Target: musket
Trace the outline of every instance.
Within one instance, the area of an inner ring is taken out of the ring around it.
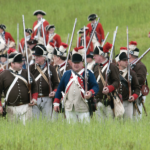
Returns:
[[[131,65],[131,69],[133,69],[138,62],[150,51],[150,48],[148,48],[137,60],[133,63]]]
[[[75,30],[77,21],[77,17],[75,20],[73,29],[70,42],[68,50],[68,53],[65,66],[64,68],[64,72],[63,73],[67,72],[66,71],[66,68],[69,57],[70,52],[72,44],[72,42]]]
[[[127,78],[127,81],[128,81],[129,97],[130,98],[130,96],[132,95],[132,91],[131,91],[131,80],[132,80],[131,75],[130,75],[130,63],[128,58],[128,66],[127,66],[128,78]],[[128,38],[128,26],[127,26],[127,56],[129,58],[129,38]],[[135,101],[133,103],[138,112],[140,114],[140,111],[139,110],[138,107]],[[130,99],[129,99],[130,100]]]
[[[116,31],[115,29],[113,37],[113,42],[111,51],[108,64],[106,72],[105,85],[106,86],[107,86],[108,78],[108,77],[110,73],[110,64],[112,63],[113,57],[114,46],[117,32],[118,27],[116,27]]]
[[[92,40],[96,29],[100,19],[98,17],[98,19],[95,26],[90,38],[86,51],[87,52],[91,43]]]
[[[67,39],[66,44],[68,44],[69,38],[69,32],[68,35]]]
[[[8,70],[8,62],[9,64],[8,60],[9,56],[8,52],[9,46],[9,39],[8,39],[7,52],[7,61],[6,70]]]
[[[118,27],[119,26],[116,26],[116,30],[114,32],[113,41],[113,45],[112,46],[113,52],[111,58],[111,64],[113,61],[113,55],[115,48],[115,42],[117,33]]]
[[[103,42],[102,47],[103,47],[106,41],[109,34],[109,32],[108,32]]]
[[[47,66],[48,77],[49,85],[49,93],[53,92],[52,91],[51,82],[51,77],[50,64],[48,57],[48,55],[46,56]],[[41,17],[42,25],[43,36],[44,44],[45,48],[46,47],[46,43],[44,30],[43,21]]]
[[[79,32],[77,32],[77,47],[79,47]]]
[[[84,61],[85,65],[84,63],[85,67],[85,95],[88,90],[87,82],[88,78],[87,75],[88,77],[87,72],[87,68],[86,55],[86,30],[84,25],[84,51],[85,49]]]
[[[24,15],[22,15],[23,25],[24,34],[25,44],[24,42],[25,46],[26,58],[26,60],[27,64],[26,62],[27,68],[28,82],[28,86],[30,97],[30,103],[32,99],[31,93],[32,95],[31,90],[31,80],[30,73],[29,64],[28,55],[27,44],[25,30],[25,22]]]
[[[22,56],[23,54],[23,50],[20,42],[19,45],[21,50]]]
[[[19,52],[19,23],[17,23],[17,49]]]

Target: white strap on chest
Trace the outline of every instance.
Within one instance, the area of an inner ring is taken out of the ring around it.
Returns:
[[[40,20],[34,28],[34,32],[42,23],[43,22],[44,24],[45,20],[46,19],[44,19],[43,18],[41,22]]]
[[[103,68],[101,72],[103,73],[106,69],[108,65],[108,62]],[[100,73],[99,76],[97,78],[97,83],[99,81],[101,77],[100,78]]]
[[[18,77],[18,79],[21,79],[26,85],[28,88],[28,84],[26,80],[22,77],[18,75],[11,72],[12,75],[16,77]]]
[[[51,37],[49,37],[47,45],[52,39],[53,39],[56,34],[55,32]]]
[[[35,79],[35,81],[38,81],[39,79],[42,75],[41,72]],[[45,67],[43,71],[42,69],[42,71],[44,74],[47,69],[47,67]]]
[[[64,66],[60,68],[60,71],[63,71],[65,67],[65,64]]]
[[[123,78],[124,76],[124,79],[127,74],[127,69],[126,69],[122,76]]]
[[[74,80],[75,84],[77,84],[77,85],[82,93],[84,94],[85,92],[83,88],[81,86],[78,81],[78,76],[76,75],[71,71],[73,77],[68,83],[66,87],[65,92],[65,94],[67,90],[70,85],[71,85]],[[84,68],[77,74],[81,74],[80,75],[84,72]]]
[[[7,102],[9,94],[10,94],[10,92],[16,83],[18,79],[18,77],[17,75],[11,84],[6,94],[5,101],[6,102]]]

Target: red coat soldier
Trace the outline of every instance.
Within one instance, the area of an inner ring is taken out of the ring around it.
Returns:
[[[7,44],[9,38],[9,41],[14,41],[15,43],[15,41],[11,35],[11,34],[5,31],[6,30],[6,26],[3,24],[1,24],[0,27],[0,34],[2,38],[5,42]]]
[[[59,48],[61,44],[61,38],[58,34],[54,33],[55,29],[55,26],[53,25],[50,25],[46,26],[47,35],[46,38],[46,42],[47,44],[51,42],[57,47]]]
[[[29,41],[31,39],[32,29],[28,28],[26,30],[25,28],[26,40]],[[25,43],[25,39],[23,37],[20,42],[21,46],[19,44],[19,52],[22,52],[21,49],[24,50]]]
[[[99,45],[102,44],[102,42],[103,42],[105,37],[104,36],[104,31],[102,26],[101,23],[98,23],[97,27],[95,31],[95,34],[94,34],[92,42],[93,42],[94,48],[97,46],[101,46]],[[87,31],[87,35],[88,33],[90,37],[92,33],[96,24],[96,20],[97,16],[96,14],[92,14],[88,16],[88,21],[91,21],[91,23],[90,23],[86,26],[90,29],[88,30]]]
[[[44,19],[43,16],[47,15],[46,14],[44,11],[40,10],[37,10],[32,14],[37,17],[38,20],[34,22],[33,27],[32,31],[33,29],[32,38],[38,38],[38,35],[42,37],[43,37],[42,27],[42,23],[43,21],[43,25],[45,34],[46,35],[45,27],[50,24],[49,23],[49,22]],[[42,22],[41,20],[42,18]]]
[[[77,32],[82,35],[80,36],[82,37],[79,37],[77,46],[80,47],[80,46],[84,46],[84,28],[82,28]],[[93,44],[92,41],[87,52],[87,55],[91,53],[89,52],[93,52]],[[86,48],[90,40],[90,38],[87,34],[86,39]],[[86,29],[87,30],[88,30],[87,26]]]

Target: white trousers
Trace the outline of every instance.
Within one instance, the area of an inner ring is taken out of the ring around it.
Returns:
[[[41,111],[42,115],[42,118],[46,118],[45,117],[49,120],[51,119],[52,115],[52,98],[46,97],[41,97],[43,98],[38,98],[37,101],[37,105],[34,105],[32,109],[33,113],[33,117],[37,117],[37,119],[39,119],[40,113]]]
[[[32,106],[30,106],[27,104],[19,106],[7,106],[7,109],[6,107],[8,121],[13,121],[11,122],[16,121],[17,121],[21,120],[25,126],[25,124],[26,120],[30,120],[32,117]]]
[[[132,103],[127,100],[128,101],[123,101],[123,105],[125,110],[125,112],[123,116],[124,119],[132,119],[133,117],[133,103]]]
[[[96,117],[100,122],[102,119],[110,118],[114,118],[114,117],[113,111],[110,106],[105,107],[105,105],[103,103],[99,102],[97,104],[97,111],[95,111]]]
[[[85,123],[90,122],[90,116],[89,112],[79,113],[81,112],[75,112],[74,110],[72,111],[66,111],[65,109],[65,112],[66,118],[69,123],[74,122],[78,122],[78,121],[83,123],[84,121]]]

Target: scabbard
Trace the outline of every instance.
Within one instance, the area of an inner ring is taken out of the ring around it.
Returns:
[[[138,114],[142,114],[141,113],[135,101],[134,105],[136,109],[138,112]]]
[[[147,117],[147,113],[146,108],[143,101],[142,102],[142,106],[143,104],[144,111]]]

